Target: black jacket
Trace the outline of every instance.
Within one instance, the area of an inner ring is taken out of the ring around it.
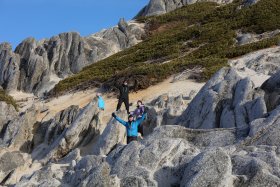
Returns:
[[[120,93],[119,98],[125,99],[128,99],[129,93],[129,87],[127,85],[123,85],[122,83],[122,85],[118,87],[119,91],[119,95]]]

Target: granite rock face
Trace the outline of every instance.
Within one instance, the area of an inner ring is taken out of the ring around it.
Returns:
[[[151,16],[163,14],[179,8],[185,5],[193,4],[198,2],[202,2],[204,0],[171,0],[173,1],[167,0],[150,0],[149,4],[146,6],[140,11],[136,17]],[[210,2],[215,2],[220,4],[224,4],[233,2],[233,0],[206,0]]]
[[[20,62],[20,56],[14,53],[13,53],[11,45],[7,43],[4,43],[0,44],[0,85],[3,89],[8,90],[8,91],[17,89],[18,82],[20,73],[19,74]]]
[[[53,88],[56,83],[70,75],[77,73],[86,66],[105,58],[126,48],[133,46],[141,41],[145,34],[144,25],[133,21],[127,22],[123,19],[121,19],[117,26],[83,38],[79,33],[72,32],[62,33],[49,39],[44,39],[40,41],[37,41],[33,38],[28,38],[26,39],[16,47],[15,51],[13,52],[10,45],[6,43],[0,44],[0,86],[7,90],[19,90],[34,93],[38,95],[41,95]]]
[[[99,137],[96,143],[93,147],[92,152],[95,155],[108,155],[119,143],[126,142],[126,134],[125,132],[126,130],[124,126],[119,124],[120,123],[113,119],[111,119],[105,128],[102,133]],[[124,119],[125,115],[121,113],[117,115],[123,119]]]
[[[221,149],[216,149],[204,152],[194,157],[192,162],[187,166],[184,172],[183,180],[181,182],[181,186],[186,186],[184,187],[191,186],[195,187],[206,186],[218,186],[222,187],[227,186],[233,186],[232,165],[230,156],[226,152]]]
[[[280,103],[280,71],[279,71],[276,73],[269,79],[265,82],[264,83],[261,87],[265,92],[265,98],[268,110],[270,111],[276,108]]]
[[[214,2],[220,4],[226,4],[231,3],[234,1],[232,0],[150,0],[148,4],[138,13],[136,17],[145,17],[163,14],[167,13],[174,10],[182,7],[183,6],[192,4],[200,2],[206,2],[204,1],[210,2]],[[245,6],[249,6],[257,3],[260,0],[243,0],[243,2],[241,8]]]
[[[16,186],[29,186],[34,185],[51,186],[164,186],[280,186],[279,164],[280,126],[279,120],[280,112],[279,104],[268,112],[265,110],[267,105],[264,98],[266,93],[261,88],[255,89],[249,79],[238,76],[233,68],[223,68],[213,76],[192,101],[185,112],[178,118],[182,124],[188,124],[188,119],[192,119],[194,124],[209,124],[206,129],[185,128],[185,126],[175,125],[176,120],[167,117],[168,125],[162,120],[158,120],[158,125],[152,128],[148,135],[142,140],[125,145],[123,141],[125,137],[124,129],[112,119],[102,128],[101,111],[97,110],[96,100],[91,101],[86,107],[80,109],[76,106],[72,106],[58,114],[49,121],[29,126],[32,130],[33,136],[30,154],[33,160],[33,164],[39,163],[41,166],[26,174],[16,181]],[[163,120],[163,114],[168,108],[179,112],[174,114],[179,114],[184,110],[179,107],[185,105],[183,96],[173,97],[166,95],[160,97],[149,103],[150,110],[154,110],[154,115]],[[5,185],[13,185],[17,172],[21,166],[14,166],[12,174],[10,169],[2,175]],[[278,75],[276,74],[265,82],[263,89],[276,88]],[[231,127],[229,128],[216,128],[215,114],[226,120],[218,120],[219,127]],[[196,121],[195,115],[205,117],[204,121]],[[19,141],[13,141],[15,146],[21,145]],[[118,113],[120,117],[125,118],[125,113]],[[213,109],[207,106],[217,106],[219,110]],[[220,106],[220,100],[226,100]],[[194,103],[196,103],[197,110],[194,110]],[[192,107],[192,114],[187,112]],[[235,125],[229,126],[233,120]],[[227,114],[224,110],[231,111]],[[6,144],[7,149],[11,148]],[[226,119],[230,115],[231,119]],[[0,159],[2,154],[0,149]]]
[[[190,104],[186,110],[178,120],[178,124],[191,128],[211,129],[216,128],[231,128],[235,127],[240,128],[247,127],[251,121],[262,117],[267,111],[266,105],[264,99],[264,92],[260,89],[255,89],[253,83],[247,78],[242,79],[233,68],[223,68],[214,75],[200,91]]]
[[[3,152],[5,153],[0,152],[0,184],[4,183],[5,181],[6,176],[10,174],[14,170],[19,167],[23,165],[24,159],[23,155],[18,151],[13,151],[15,152]]]
[[[0,148],[3,147],[8,147],[12,148],[19,149],[24,152],[29,152],[30,148],[29,146],[33,136],[33,131],[32,133],[33,126],[36,122],[35,115],[36,117],[36,110],[30,109],[24,113],[22,113],[18,115],[16,115],[3,126],[1,130],[0,143]]]
[[[178,126],[163,126],[158,128],[146,139],[142,141],[130,143],[129,145],[119,145],[106,156],[101,156],[89,155],[76,159],[77,164],[75,165],[50,162],[41,169],[36,171],[31,175],[24,176],[16,186],[24,186],[32,184],[42,185],[46,183],[56,186],[64,185],[75,186],[109,185],[112,186],[172,186],[176,185],[187,186],[258,186],[273,185],[278,186],[280,182],[276,164],[279,159],[275,145],[258,145],[252,142],[258,136],[246,137],[247,130],[243,129],[244,137],[237,136],[236,129],[198,130],[193,130]]]
[[[2,132],[2,130],[5,126],[6,125],[12,120],[17,117],[18,113],[17,112],[13,106],[8,104],[5,102],[0,102],[0,132]]]
[[[274,48],[269,48],[253,52],[245,55],[239,58],[235,59],[229,61],[229,64],[240,72],[246,75],[246,71],[250,71],[251,77],[259,75],[264,75],[271,76],[273,75],[280,70],[280,47],[272,47]],[[264,81],[270,77],[267,77],[263,82]]]

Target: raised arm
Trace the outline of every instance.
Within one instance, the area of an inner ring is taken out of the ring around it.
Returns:
[[[115,113],[112,113],[112,116],[120,123],[125,126],[126,126],[126,122],[117,116],[116,117]]]
[[[137,120],[138,125],[139,125],[146,119],[147,113],[146,113],[142,115],[142,117]]]

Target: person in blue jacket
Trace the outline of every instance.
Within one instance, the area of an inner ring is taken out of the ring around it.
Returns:
[[[99,109],[104,111],[105,109],[105,103],[101,95],[101,93],[97,93],[98,103],[98,107]]]
[[[128,121],[127,122],[118,117],[115,113],[112,113],[112,117],[116,119],[117,121],[126,127],[127,137],[127,144],[128,144],[133,141],[137,141],[138,133],[138,128],[141,123],[146,119],[146,114],[142,115],[142,117],[136,120],[135,121],[133,115],[129,115],[128,117]]]

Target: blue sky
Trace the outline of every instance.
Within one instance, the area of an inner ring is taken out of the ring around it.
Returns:
[[[49,38],[62,32],[75,31],[79,32],[83,37],[99,31],[104,28],[107,28],[116,25],[119,19],[123,17],[127,20],[131,19],[137,14],[139,10],[147,4],[149,0],[0,0],[0,16],[1,20],[0,35],[0,43],[5,41],[11,43],[14,49],[23,39],[32,36],[38,40],[44,38]]]

